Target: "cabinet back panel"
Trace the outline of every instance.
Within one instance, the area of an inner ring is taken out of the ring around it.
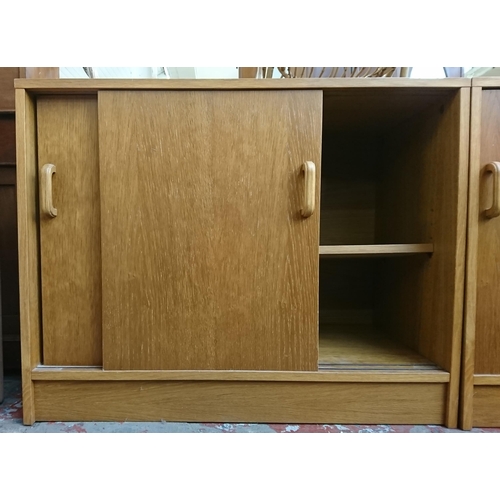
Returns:
[[[320,324],[372,324],[373,318],[375,275],[375,268],[381,260],[377,259],[357,259],[331,258],[327,257],[320,260]]]
[[[320,91],[249,91],[105,92],[99,92],[99,116],[103,237],[103,339],[105,369],[203,369],[316,370],[318,357],[318,272],[319,210],[306,220],[300,216],[304,195],[304,181],[299,172],[304,161],[313,160],[318,168],[316,202],[319,202],[322,95]]]
[[[320,240],[322,245],[363,244],[375,244],[375,229],[376,199],[380,143],[379,138],[373,134],[347,134],[335,131],[329,134],[324,134],[322,154],[323,159],[322,172]]]
[[[39,97],[37,104],[38,144],[38,165],[39,173],[44,164],[50,163],[55,165],[57,170],[53,177],[53,203],[58,212],[55,219],[40,213],[40,242],[42,286],[43,363],[50,365],[102,365],[101,302],[101,271],[100,222],[98,144],[97,103],[96,98],[68,97]]]
[[[477,261],[477,292],[476,315],[475,354],[475,373],[500,373],[500,267],[498,263],[498,250],[500,246],[500,218],[487,219],[484,215],[484,210],[490,207],[492,202],[492,181],[491,174],[486,173],[484,169],[487,164],[494,161],[500,161],[500,89],[483,90],[482,96],[481,137],[479,170],[471,173],[479,177],[479,199]]]

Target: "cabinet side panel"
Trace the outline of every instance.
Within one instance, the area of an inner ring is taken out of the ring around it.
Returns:
[[[479,183],[480,162],[481,114],[482,89],[474,86],[471,90],[470,144],[469,190],[468,205],[468,215],[466,265],[464,312],[464,327],[462,357],[462,372],[460,402],[460,427],[465,430],[471,430],[472,424],[474,377],[475,338],[477,293],[478,237]]]
[[[458,374],[462,323],[468,171],[468,137],[470,89],[460,89],[445,99],[440,105],[431,107],[415,118],[400,126],[387,142],[387,156],[380,200],[380,218],[377,222],[379,238],[386,240],[396,240],[406,243],[434,243],[434,251],[431,257],[405,258],[389,263],[382,270],[381,281],[384,292],[380,302],[379,321],[385,324],[392,334],[444,369]]]
[[[43,336],[43,363],[49,365],[102,365],[100,221],[98,147],[97,102],[94,97],[39,97],[37,106],[38,146],[39,170],[47,163],[57,166],[53,179],[53,204],[57,211],[57,216],[53,218],[40,212],[40,233],[42,276]]]
[[[17,169],[16,184],[17,188],[19,276],[20,318],[23,406],[23,423],[32,424],[35,418],[33,383],[31,379],[31,370],[39,364],[41,359],[40,328],[40,293],[39,285],[40,279],[38,253],[37,202],[36,138],[35,105],[31,97],[23,90],[16,89],[15,93],[16,103],[16,123]]]
[[[103,339],[105,369],[225,369],[316,370],[318,358],[318,295],[319,183],[322,93],[314,91],[264,91],[222,92],[214,91],[156,92],[100,92],[99,97],[99,118],[103,236]],[[307,159],[316,163],[316,211],[309,219],[301,216],[305,181],[300,168]]]
[[[479,178],[479,206],[476,212],[478,223],[477,270],[476,326],[475,339],[475,374],[500,374],[500,272],[499,259],[500,237],[500,217],[490,219],[485,216],[484,211],[491,206],[493,182],[491,174],[485,172],[485,166],[491,162],[500,162],[500,90],[492,89],[482,91],[481,132],[481,143],[480,160],[476,174]]]

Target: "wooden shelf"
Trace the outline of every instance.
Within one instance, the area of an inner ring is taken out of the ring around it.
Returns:
[[[383,245],[320,245],[319,250],[319,255],[330,256],[364,256],[369,257],[390,255],[413,254],[432,254],[434,249],[434,244],[385,244]]]
[[[376,330],[372,325],[320,325],[319,360],[319,370],[372,369],[376,370],[385,369],[418,370],[440,370],[437,366],[413,350],[389,338],[381,332]]]

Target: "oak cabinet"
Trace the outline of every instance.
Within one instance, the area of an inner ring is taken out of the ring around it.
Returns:
[[[146,420],[443,424],[457,426],[462,325],[468,167],[470,80],[413,81],[404,79],[346,80],[301,79],[294,81],[17,81],[18,191],[19,198],[24,420],[29,424],[36,420]]]
[[[473,80],[472,94],[471,123],[470,191],[469,200],[466,305],[462,392],[461,427],[469,430],[472,426],[491,427],[500,427],[500,317],[499,312],[500,256],[499,252],[500,236],[500,201],[499,196],[500,176],[500,83],[497,78],[479,78]]]
[[[319,218],[317,212],[306,218],[301,215],[305,186],[300,167],[306,160],[320,166],[321,130],[321,92],[131,91],[100,91],[98,100],[75,97],[38,98],[38,166],[56,165],[56,173],[40,178],[42,192],[49,182],[57,216],[40,209],[43,327],[43,362],[49,365],[97,365],[109,370],[317,370],[317,331]]]

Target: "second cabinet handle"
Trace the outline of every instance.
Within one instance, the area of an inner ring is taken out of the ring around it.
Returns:
[[[313,213],[315,209],[316,187],[316,168],[314,162],[310,161],[306,161],[302,166],[302,172],[304,173],[305,181],[305,190],[304,205],[301,211],[301,215],[305,218],[310,217]]]
[[[486,165],[485,170],[487,172],[491,172],[493,179],[493,197],[492,206],[484,212],[486,217],[490,218],[494,218],[500,215],[500,200],[499,196],[500,186],[500,162],[493,162]]]
[[[56,166],[52,164],[46,164],[42,167],[41,174],[41,190],[40,192],[42,213],[43,213],[51,217],[57,217],[57,209],[53,207],[52,186],[52,177],[56,170]]]

